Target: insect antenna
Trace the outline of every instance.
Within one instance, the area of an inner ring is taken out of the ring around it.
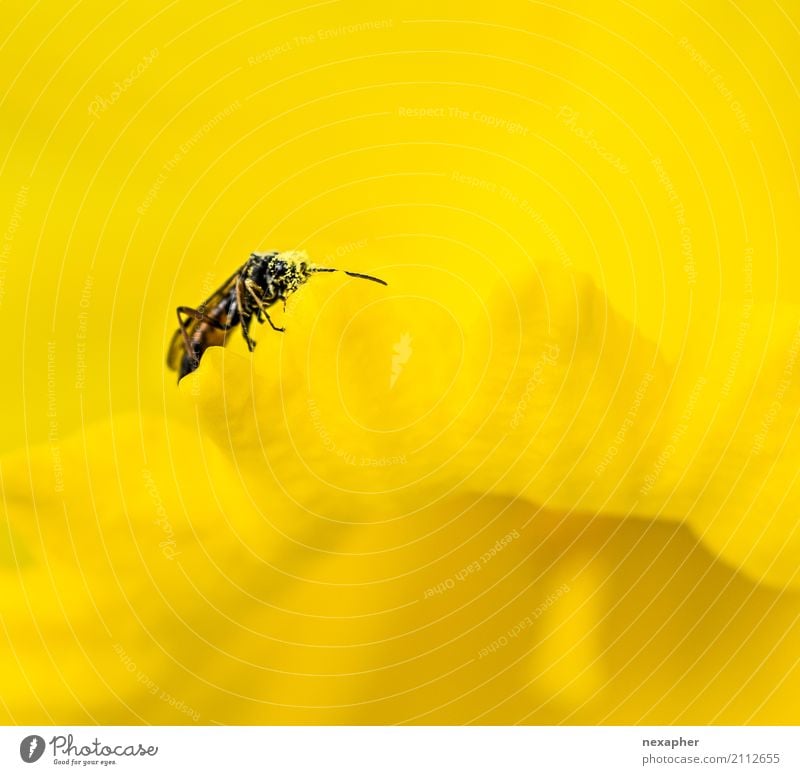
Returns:
[[[388,285],[387,282],[379,278],[369,275],[336,268],[314,266],[310,266],[307,271],[310,273],[327,272],[327,273],[340,271],[352,277],[368,280],[384,285]]]

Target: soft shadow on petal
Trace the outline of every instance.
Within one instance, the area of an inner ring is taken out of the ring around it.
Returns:
[[[543,263],[513,283],[490,286],[479,299],[455,279],[438,283],[439,304],[406,295],[407,287],[424,285],[424,270],[413,270],[376,298],[353,283],[322,306],[313,296],[288,315],[286,335],[261,330],[259,347],[252,357],[215,348],[207,352],[198,372],[185,379],[181,390],[194,396],[202,430],[230,457],[255,500],[263,487],[277,487],[291,502],[325,518],[359,522],[395,518],[455,493],[476,492],[524,498],[548,508],[686,521],[718,556],[755,579],[781,587],[800,583],[796,562],[800,539],[792,518],[800,493],[792,470],[800,450],[800,435],[793,423],[771,423],[758,449],[754,447],[772,401],[795,329],[787,324],[773,332],[774,355],[759,369],[741,367],[738,380],[720,405],[722,377],[694,369],[673,372],[649,341],[613,309],[603,293],[586,277]],[[796,385],[783,392],[786,407],[800,403]],[[368,506],[355,515],[352,503],[357,494]]]
[[[245,491],[240,476],[212,447],[198,448],[196,430],[133,417],[91,429],[63,445],[64,492],[53,491],[51,451],[45,447],[2,460],[12,562],[4,564],[4,635],[0,649],[4,678],[4,718],[13,723],[42,723],[66,718],[105,723],[459,723],[673,723],[785,723],[792,718],[797,687],[798,596],[757,587],[710,556],[683,527],[668,523],[539,510],[529,503],[475,493],[445,498],[394,518],[371,511],[371,496],[348,496],[349,520],[293,507],[273,478]],[[33,501],[25,479],[29,466],[37,493]]]

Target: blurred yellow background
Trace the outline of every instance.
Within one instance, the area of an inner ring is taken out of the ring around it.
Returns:
[[[574,3],[326,2],[315,3],[138,4],[6,4],[0,56],[2,107],[0,177],[0,311],[5,327],[0,476],[4,514],[0,540],[0,720],[6,723],[798,723],[800,443],[798,207],[798,9],[789,3]],[[334,274],[315,277],[277,317],[287,334],[257,327],[252,357],[235,331],[228,349],[207,351],[200,369],[180,384],[163,363],[178,304],[197,305],[254,250],[305,249],[315,262],[381,276],[387,289]]]

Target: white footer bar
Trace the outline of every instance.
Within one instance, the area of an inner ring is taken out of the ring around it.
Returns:
[[[73,772],[159,773],[214,772],[232,775],[255,773],[290,775],[321,773],[328,775],[467,775],[537,773],[551,774],[700,773],[773,774],[800,773],[800,727],[292,727],[0,727],[0,773]]]

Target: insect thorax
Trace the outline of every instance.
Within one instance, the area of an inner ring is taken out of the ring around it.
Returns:
[[[243,277],[245,281],[249,280],[260,289],[262,303],[270,304],[281,298],[286,297],[293,293],[308,280],[309,275],[307,254],[303,251],[283,251],[285,252],[252,253],[244,269]]]

